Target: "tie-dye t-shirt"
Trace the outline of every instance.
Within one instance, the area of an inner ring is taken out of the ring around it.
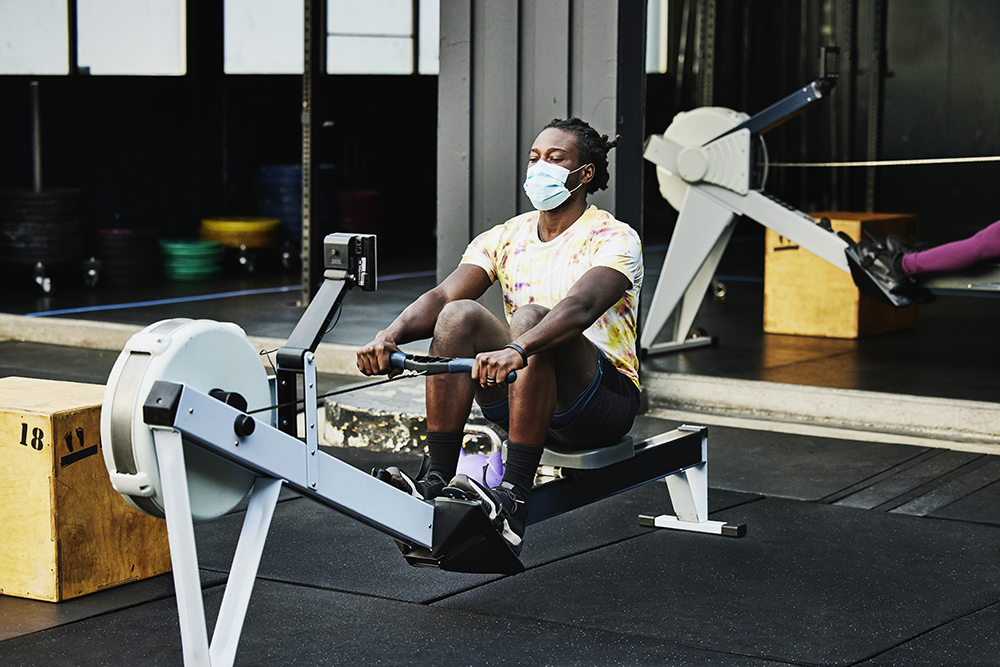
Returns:
[[[630,279],[631,286],[617,303],[600,317],[583,334],[638,386],[638,361],[635,348],[638,299],[643,277],[641,243],[637,234],[632,228],[592,205],[562,234],[548,242],[541,242],[537,230],[539,212],[535,211],[518,216],[481,234],[470,243],[461,261],[484,269],[492,282],[500,280],[506,317],[509,324],[513,312],[523,304],[535,303],[548,308],[553,308],[588,269],[599,266],[615,269]]]

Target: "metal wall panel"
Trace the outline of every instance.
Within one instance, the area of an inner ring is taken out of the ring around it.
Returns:
[[[886,81],[882,145],[885,159],[908,159],[992,156],[1000,154],[1000,88],[994,83],[1000,76],[1000,45],[995,36],[1000,20],[1000,4],[992,0],[890,0],[888,4],[888,64],[891,75]],[[879,175],[878,210],[915,213],[921,216],[921,237],[932,245],[970,235],[1000,217],[993,193],[1000,170],[1000,162],[962,165],[936,165],[882,168]]]
[[[453,270],[471,237],[472,135],[472,90],[469,84],[472,62],[472,3],[459,0],[442,1],[440,47],[438,152],[437,161],[437,271],[439,281]]]
[[[572,0],[574,58],[570,66],[571,96],[570,115],[582,118],[590,123],[599,133],[614,136],[617,125],[618,9],[618,2],[607,2],[603,0]],[[591,195],[588,201],[615,214],[615,182],[613,177],[609,182],[608,189]],[[618,154],[613,150],[608,157],[610,172],[614,174]],[[644,40],[644,32],[634,38]]]
[[[476,4],[473,34],[473,116],[472,120],[474,155],[480,155],[482,159],[475,159],[472,166],[473,217],[472,232],[473,236],[504,222],[518,206],[518,191],[522,178],[516,147],[518,132],[518,0],[492,0]]]
[[[631,48],[644,43],[644,23],[623,36],[618,29],[619,2],[603,0],[495,0],[488,2],[441,0],[441,70],[439,80],[437,273],[441,280],[456,267],[466,244],[477,234],[530,208],[521,188],[528,151],[540,128],[556,117],[578,116],[590,122],[599,132],[614,136],[623,109],[640,118],[627,120],[630,128],[642,128],[642,86],[628,86],[626,94],[640,100],[624,106],[619,99],[619,40],[627,40]],[[591,202],[614,213],[616,209],[614,176],[607,190],[591,197]],[[629,159],[641,164],[641,142],[634,142],[628,157],[617,150],[608,155],[613,177],[617,160]],[[635,2],[636,9],[645,12],[645,2]],[[638,227],[640,220],[628,221]]]
[[[517,159],[520,170],[525,168],[531,146],[540,129],[556,118],[569,117],[570,73],[570,31],[564,28],[570,14],[570,0],[522,1],[521,20],[521,56],[519,70],[522,110]],[[530,203],[521,189],[518,199],[518,210],[530,210]]]

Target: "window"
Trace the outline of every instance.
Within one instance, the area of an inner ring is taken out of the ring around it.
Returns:
[[[224,71],[228,74],[303,74],[304,31],[304,6],[302,0],[224,0]]]
[[[414,20],[412,0],[368,0],[362,3],[355,0],[328,0],[327,11],[327,72],[331,74],[408,74],[414,72]]]
[[[668,0],[648,0],[647,11],[646,58],[646,72],[650,74],[661,73],[667,73],[670,69],[668,65]]]
[[[77,10],[78,42],[78,63],[81,68],[88,68],[91,75],[182,75],[186,73],[186,0],[78,0]]]
[[[327,0],[327,74],[406,74],[417,73],[435,75],[439,73],[440,0]],[[182,75],[186,73],[186,3],[194,0],[77,0],[77,61],[80,68],[94,75]],[[303,4],[301,0],[224,0],[224,71],[229,74],[301,74],[303,70]],[[0,74],[66,75],[69,71],[69,30],[66,0],[0,0]],[[676,47],[668,30],[668,13],[677,0],[648,0],[646,69],[648,73],[667,72],[673,67],[669,56]]]
[[[67,5],[65,0],[2,0],[0,4],[0,74],[21,75],[65,75],[69,72],[68,27]]]

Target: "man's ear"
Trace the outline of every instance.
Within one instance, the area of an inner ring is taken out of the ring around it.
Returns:
[[[580,183],[588,183],[593,180],[596,174],[596,167],[591,163],[589,163],[581,169]]]

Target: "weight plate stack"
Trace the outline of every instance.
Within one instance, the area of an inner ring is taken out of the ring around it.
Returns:
[[[112,287],[150,286],[158,284],[162,279],[162,265],[159,241],[157,233],[147,230],[117,229],[98,230],[94,244],[95,256],[101,261],[100,278],[100,285]]]
[[[279,219],[287,239],[296,242],[301,241],[302,213],[302,171],[300,165],[264,165],[259,167],[256,177],[257,211],[259,215]]]
[[[81,219],[81,189],[49,188],[38,192],[28,189],[10,189],[0,190],[0,260],[6,264],[33,266],[40,262],[48,266],[73,264],[81,260],[84,246]]]
[[[276,245],[281,223],[278,218],[239,216],[233,217],[206,219],[201,220],[200,235],[201,239],[205,240],[216,241],[229,248],[266,248]]]
[[[225,248],[221,243],[213,241],[178,239],[164,239],[159,242],[162,253],[164,277],[169,281],[180,282],[205,280],[216,277],[222,272],[225,254]]]

